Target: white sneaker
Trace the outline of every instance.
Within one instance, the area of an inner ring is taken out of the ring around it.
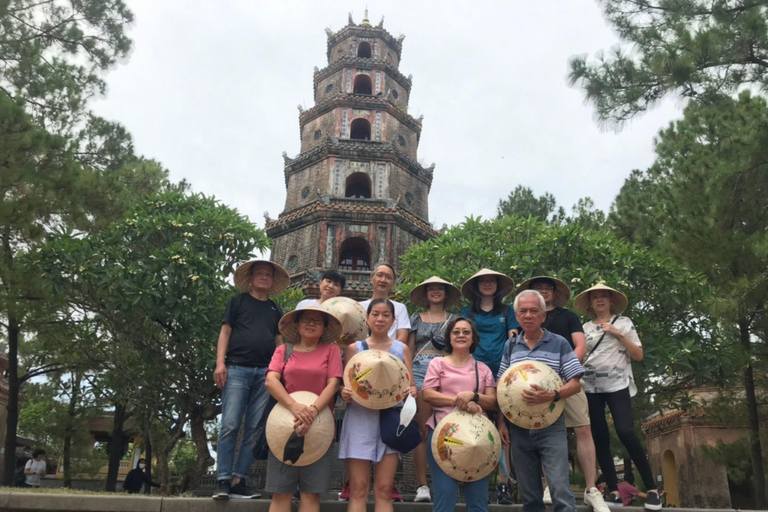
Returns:
[[[604,500],[602,494],[597,488],[593,487],[590,489],[585,491],[583,498],[585,505],[586,505],[592,508],[593,512],[611,512],[608,506]]]
[[[548,485],[544,490],[542,500],[545,505],[549,505],[553,504],[550,492]]]
[[[414,502],[431,502],[431,496],[429,488],[426,484],[421,486],[416,489],[416,494]]]

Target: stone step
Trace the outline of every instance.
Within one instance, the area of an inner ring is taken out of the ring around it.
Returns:
[[[240,500],[218,501],[207,498],[151,497],[117,495],[113,496],[22,492],[0,492],[0,511],[5,512],[183,512],[269,512],[270,500]],[[396,512],[428,512],[432,510],[432,503],[405,503],[393,504]],[[346,512],[348,503],[336,501],[321,501],[321,512]],[[522,512],[522,505],[489,505],[489,512]],[[644,512],[643,507],[622,507],[624,512]],[[579,505],[576,512],[590,512],[588,507]],[[701,509],[690,509],[678,508],[675,512],[693,512]],[[374,512],[373,502],[368,501],[368,512]],[[732,510],[723,510],[711,509],[707,512],[735,512]],[[465,505],[461,504],[456,507],[457,511],[466,511]],[[298,510],[298,502],[294,502],[292,508],[294,512]],[[552,511],[552,507],[547,507],[548,512]]]

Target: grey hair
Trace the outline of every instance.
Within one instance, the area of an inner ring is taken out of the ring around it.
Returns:
[[[542,311],[546,311],[546,303],[542,295],[538,291],[529,289],[521,292],[515,297],[513,307],[516,312],[518,310],[519,298],[527,296],[534,296],[537,298]]]

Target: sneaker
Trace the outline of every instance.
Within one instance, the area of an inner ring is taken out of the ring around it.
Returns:
[[[394,502],[403,502],[403,498],[402,497],[399,493],[395,485],[393,483],[391,494],[391,501]]]
[[[498,490],[497,503],[504,505],[508,505],[513,503],[512,498],[510,494],[509,487],[507,484],[498,484],[497,489]]]
[[[350,493],[350,483],[348,479],[344,484],[342,491],[339,495],[339,501],[349,501]]]
[[[602,494],[595,486],[590,489],[585,491],[583,498],[585,505],[586,505],[592,508],[593,512],[609,512],[609,509],[604,500]]]
[[[621,499],[617,494],[610,493],[605,497],[604,502],[610,507],[623,507],[623,503]]]
[[[552,500],[550,491],[548,486],[544,488],[544,490],[542,500],[545,505],[550,505],[552,504]]]
[[[418,487],[416,491],[416,495],[414,501],[415,502],[431,502],[431,496],[429,487],[427,485],[423,485]]]
[[[657,490],[649,490],[646,497],[645,508],[649,510],[659,510],[662,508],[661,499]]]
[[[257,499],[261,498],[261,494],[251,492],[248,488],[246,483],[244,479],[241,479],[236,485],[232,486],[230,490],[229,497],[233,499]]]
[[[230,498],[230,494],[231,484],[230,480],[218,480],[217,487],[212,497],[216,500],[227,500]]]

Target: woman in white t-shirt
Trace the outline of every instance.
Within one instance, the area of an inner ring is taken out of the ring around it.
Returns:
[[[32,458],[26,464],[24,470],[24,474],[26,478],[25,484],[30,487],[40,487],[41,483],[41,479],[46,473],[45,450],[37,449],[32,453]]]
[[[627,450],[642,477],[648,492],[647,510],[660,510],[661,504],[648,460],[642,445],[634,430],[630,397],[637,393],[630,361],[641,361],[643,357],[643,348],[632,321],[627,317],[619,315],[627,308],[628,301],[623,293],[599,283],[580,294],[574,299],[574,309],[594,319],[583,325],[587,346],[587,352],[583,364],[585,373],[581,380],[587,396],[591,426],[598,462],[605,476],[609,492],[606,502],[621,505],[618,489],[618,482],[610,446],[610,434],[604,407],[609,406],[618,437]]]

